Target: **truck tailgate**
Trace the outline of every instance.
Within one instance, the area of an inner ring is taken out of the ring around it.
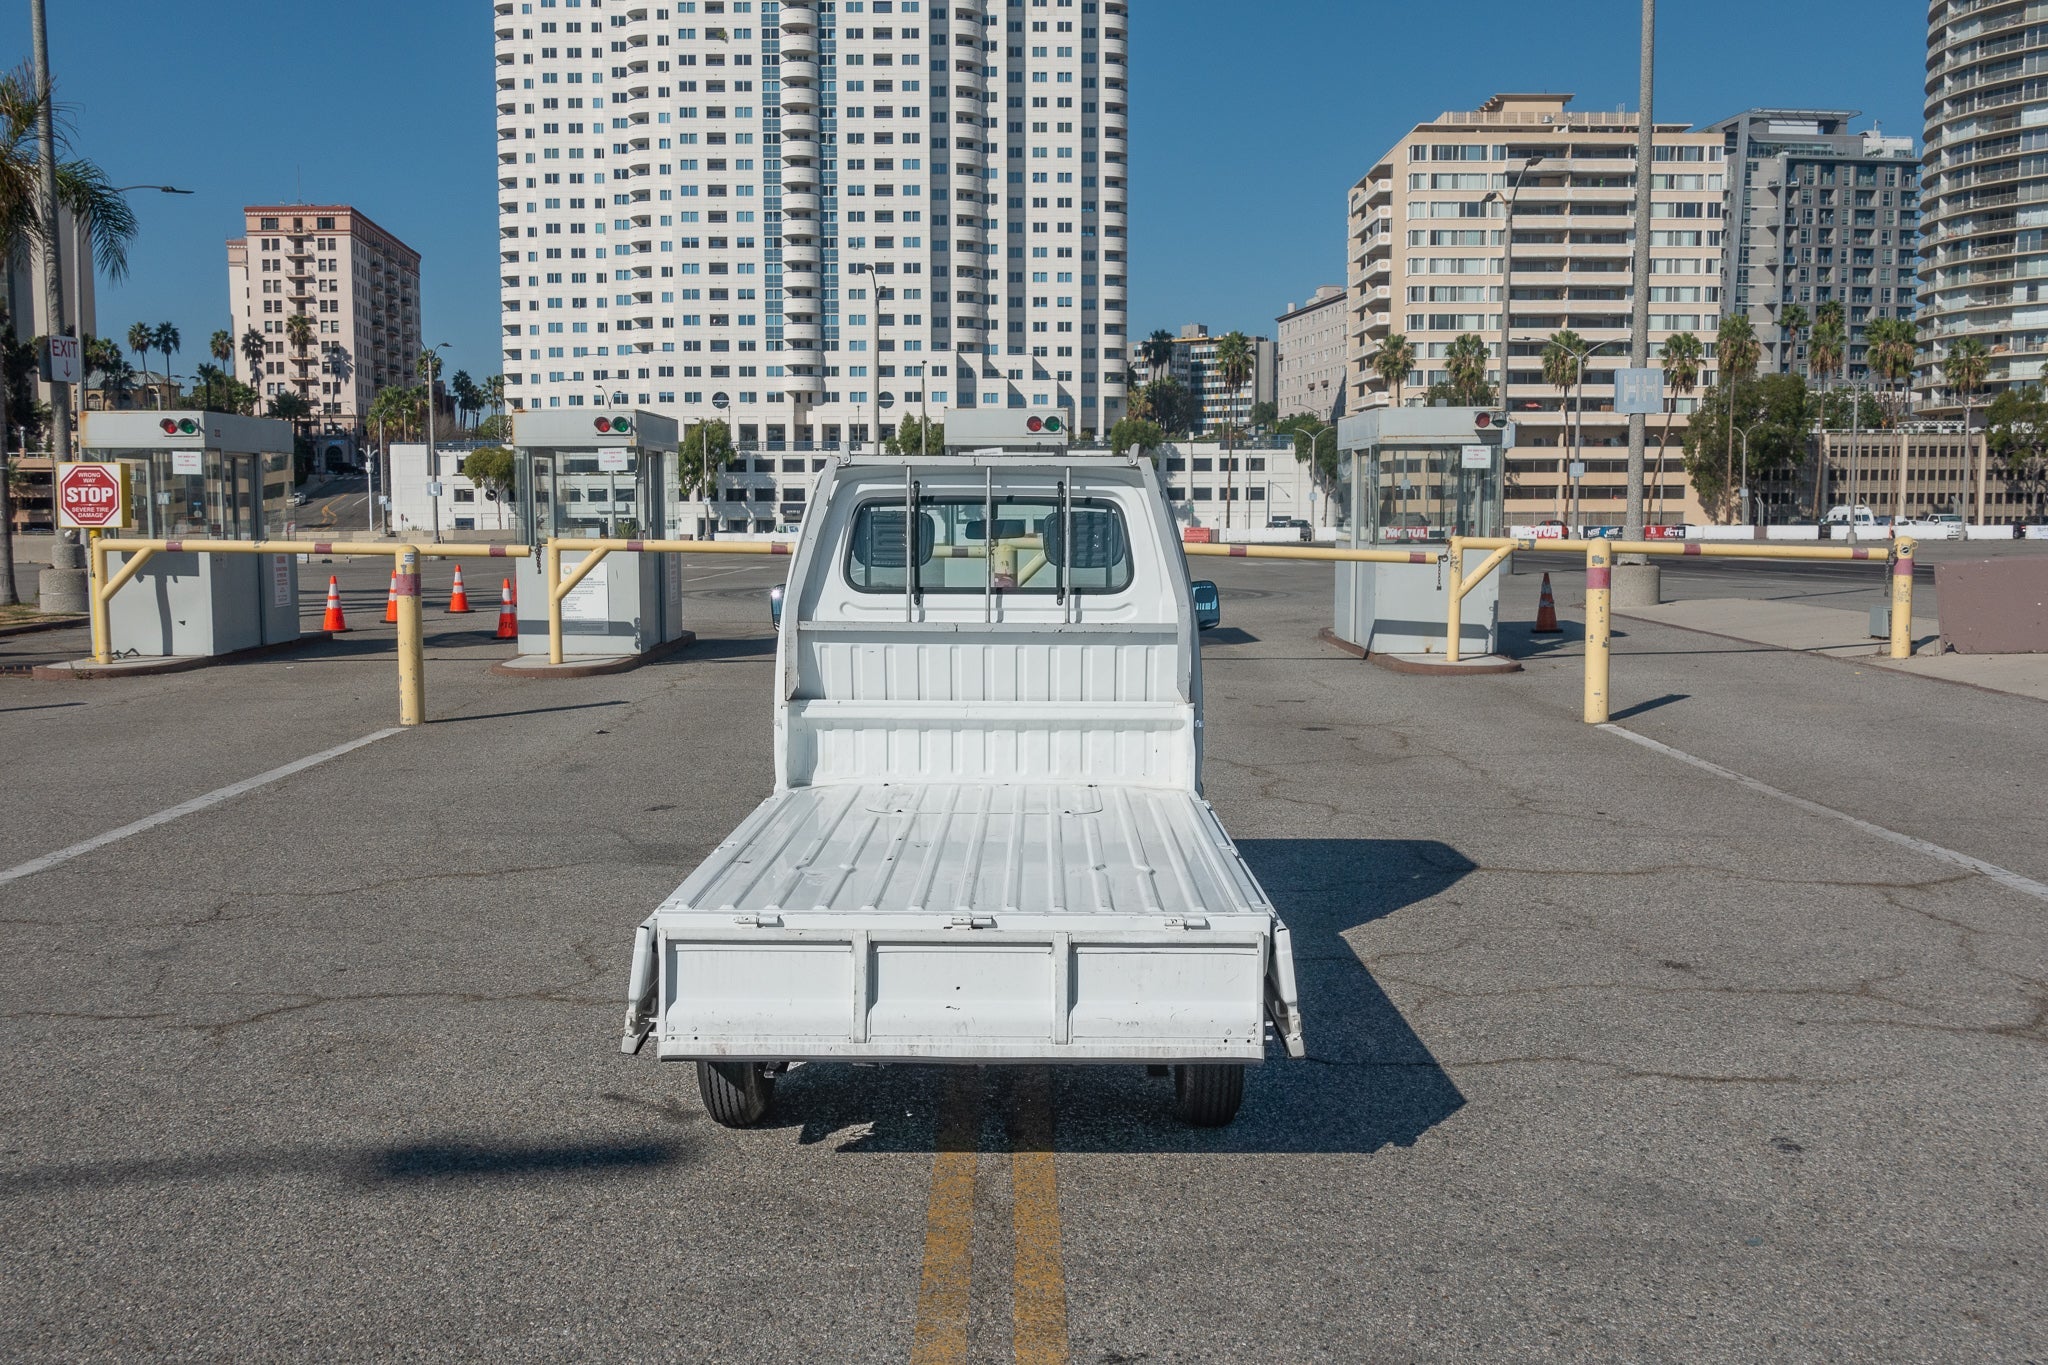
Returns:
[[[642,926],[629,1000],[629,1041],[652,1028],[664,1057],[1211,1061],[1260,1059],[1269,1013],[1290,1052],[1300,1055],[1300,1027],[1288,934],[1206,804],[1183,790],[1114,786],[985,783],[847,785],[792,789],[765,801]]]

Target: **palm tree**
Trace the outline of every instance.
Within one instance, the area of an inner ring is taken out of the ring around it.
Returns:
[[[449,390],[455,403],[458,426],[462,424],[464,412],[475,412],[480,406],[480,390],[466,370],[458,370],[450,381]]]
[[[1989,350],[1981,339],[1971,336],[1954,341],[1942,362],[1943,374],[1949,388],[1962,397],[1964,406],[1964,433],[1966,460],[1973,442],[1971,428],[1974,400],[1988,376]],[[1975,519],[1980,524],[1984,521],[1988,473],[1988,448],[1979,447],[1976,469]]]
[[[1446,370],[1452,394],[1462,406],[1482,406],[1491,400],[1491,389],[1485,378],[1490,355],[1487,343],[1476,334],[1466,333],[1456,338],[1446,349]]]
[[[143,365],[141,371],[145,387],[151,383],[150,372],[148,365],[149,356],[155,345],[155,330],[149,324],[138,322],[131,325],[126,334],[127,347],[142,357]]]
[[[1732,386],[1754,378],[1761,351],[1747,313],[1731,313],[1721,317],[1717,330],[1716,355],[1728,414],[1723,497],[1725,515],[1732,521],[1735,505],[1735,485],[1733,469],[1735,417]]]
[[[217,329],[209,337],[209,352],[224,374],[231,367],[235,352],[235,341],[230,329]]]
[[[1408,376],[1414,370],[1416,357],[1415,345],[1403,334],[1390,334],[1370,362],[1373,372],[1390,390],[1393,406],[1401,406],[1404,386]]]
[[[44,104],[33,76],[26,65],[0,74],[0,261],[16,262],[32,240],[54,238],[58,224],[45,221],[41,198],[42,166],[37,124]],[[54,167],[57,201],[86,232],[95,268],[117,281],[127,277],[127,248],[139,230],[132,207],[94,163],[63,156],[63,122],[56,121],[60,155]],[[12,511],[6,504],[9,477],[4,440],[9,424],[4,383],[0,383],[0,605],[16,605],[19,600],[14,567]]]
[[[1236,399],[1255,372],[1255,359],[1251,341],[1244,333],[1235,330],[1219,338],[1215,350],[1215,359],[1218,375],[1232,391],[1234,396],[1230,418],[1226,420],[1225,429],[1226,450],[1224,467],[1226,476],[1225,529],[1230,527],[1232,518]]]
[[[1696,391],[1703,364],[1704,346],[1698,337],[1689,331],[1668,336],[1660,348],[1660,358],[1664,372],[1667,404],[1664,427],[1659,446],[1656,479],[1659,491],[1660,512],[1665,453],[1668,447],[1672,422],[1679,396],[1689,396]]]
[[[172,355],[181,348],[181,337],[178,329],[173,323],[166,321],[157,324],[153,331],[155,348],[165,356],[165,368],[164,377],[166,388],[166,401],[170,398],[170,367]]]
[[[1787,339],[1787,344],[1792,352],[1797,352],[1800,335],[1809,329],[1810,321],[1806,308],[1796,303],[1791,303],[1781,309],[1779,321],[1780,330]],[[1810,355],[1808,373],[1810,378]],[[1787,361],[1792,358],[1788,352]]]
[[[1909,319],[1882,317],[1871,320],[1866,327],[1867,356],[1871,367],[1893,387],[1892,419],[1899,432],[1899,455],[1897,467],[1895,514],[1905,516],[1907,439],[1903,420],[1907,403],[1907,386],[1914,372],[1918,347],[1917,324]]]
[[[505,377],[501,373],[487,377],[480,386],[481,395],[484,402],[495,410],[497,414],[502,415],[506,404],[506,386]]]
[[[1583,338],[1573,330],[1565,329],[1553,334],[1546,343],[1541,354],[1541,370],[1545,382],[1558,389],[1561,395],[1560,411],[1566,413],[1566,433],[1570,432],[1573,419],[1570,410],[1571,391],[1582,375],[1587,346]],[[1559,485],[1560,500],[1564,495],[1566,481],[1561,477]],[[1560,476],[1567,474],[1561,463]]]
[[[1152,332],[1140,347],[1141,356],[1150,369],[1153,378],[1158,377],[1170,367],[1173,353],[1174,339],[1171,333],[1163,329],[1157,329]]]
[[[262,334],[252,325],[242,335],[238,343],[241,356],[248,361],[249,368],[245,382],[260,394],[264,360],[268,350],[267,344]]]

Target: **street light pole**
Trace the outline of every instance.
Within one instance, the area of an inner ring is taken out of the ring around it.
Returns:
[[[45,0],[31,0],[33,78],[38,102],[36,119],[39,168],[39,211],[43,251],[42,274],[51,337],[63,332],[64,306],[61,260],[62,255],[56,171],[53,93],[48,52]],[[69,462],[72,457],[72,419],[69,391],[64,385],[52,382],[50,399],[52,414],[50,449],[55,462]]]
[[[1649,366],[1649,326],[1650,230],[1654,156],[1653,98],[1656,0],[1642,0],[1639,63],[1639,124],[1636,145],[1636,179],[1634,199],[1635,236],[1632,255],[1632,297],[1629,365],[1637,370]],[[1639,412],[1629,414],[1624,539],[1640,542],[1644,533],[1644,487],[1646,415]]]
[[[1498,189],[1488,195],[1488,199],[1497,199],[1503,204],[1504,212],[1502,271],[1501,356],[1499,402],[1500,410],[1506,414],[1509,410],[1508,386],[1511,315],[1511,282],[1513,239],[1513,219],[1518,195],[1527,172],[1541,161],[1541,156],[1526,157],[1516,172],[1512,186],[1504,196]]]
[[[426,446],[428,479],[430,484],[438,484],[440,469],[434,431],[436,406],[434,385],[440,366],[439,351],[448,347],[450,343],[439,343],[422,349],[422,367],[426,408]],[[441,500],[437,493],[430,496],[433,540],[438,544],[441,539]]]

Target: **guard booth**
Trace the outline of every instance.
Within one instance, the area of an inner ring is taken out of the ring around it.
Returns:
[[[136,519],[124,535],[140,538],[264,540],[286,536],[294,474],[292,426],[283,420],[188,410],[184,411],[96,411],[83,414],[81,460],[129,464]],[[155,554],[110,601],[110,645],[116,656],[210,657],[297,639],[300,633],[297,560],[292,554],[210,554],[181,552]],[[110,572],[127,557],[109,555]]]
[[[1370,652],[1423,655],[1444,653],[1449,588],[1445,562],[1451,536],[1498,537],[1504,524],[1504,449],[1513,442],[1495,410],[1475,408],[1380,408],[1339,420],[1338,452],[1350,502],[1350,546],[1429,551],[1429,563],[1337,563],[1333,630],[1341,638]],[[1464,598],[1460,653],[1467,658],[1493,653],[1498,641],[1498,576],[1488,575]],[[1487,551],[1467,551],[1467,568],[1476,568]]]
[[[546,656],[550,650],[545,556],[539,552],[546,541],[609,538],[656,540],[670,537],[679,511],[675,484],[678,425],[673,419],[642,410],[581,410],[514,413],[514,438],[522,528],[534,554],[517,565],[519,653]],[[586,576],[562,603],[564,653],[573,656],[623,656],[644,653],[683,635],[680,556],[672,553],[613,551]],[[560,559],[565,579],[582,557],[567,548]]]

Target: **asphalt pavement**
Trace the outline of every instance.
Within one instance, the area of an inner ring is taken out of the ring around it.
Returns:
[[[699,646],[632,673],[564,682],[496,677],[490,614],[442,615],[447,566],[428,566],[429,726],[400,734],[382,565],[340,565],[354,632],[262,662],[149,679],[53,684],[0,675],[9,779],[0,827],[0,1029],[9,1080],[0,1096],[1,1351],[13,1358],[325,1359],[366,1356],[749,1361],[1032,1360],[2039,1359],[2046,1355],[2048,860],[2037,799],[2048,750],[2040,703],[1639,622],[1616,632],[1615,730],[1581,725],[1577,635],[1533,646],[1521,675],[1442,680],[1391,675],[1320,645],[1331,575],[1317,566],[1218,560],[1226,624],[1205,638],[1207,793],[1294,930],[1311,1058],[1255,1070],[1237,1123],[1213,1132],[1179,1126],[1167,1084],[1133,1069],[798,1068],[764,1128],[732,1133],[704,1118],[689,1070],[617,1052],[631,929],[772,786],[766,589],[787,565],[710,561],[687,570]],[[24,864],[130,824],[138,831],[35,872]],[[210,795],[314,756],[320,762],[204,805]],[[1526,619],[1537,579],[1507,579],[1511,615]],[[39,636],[0,640],[2,669]]]

